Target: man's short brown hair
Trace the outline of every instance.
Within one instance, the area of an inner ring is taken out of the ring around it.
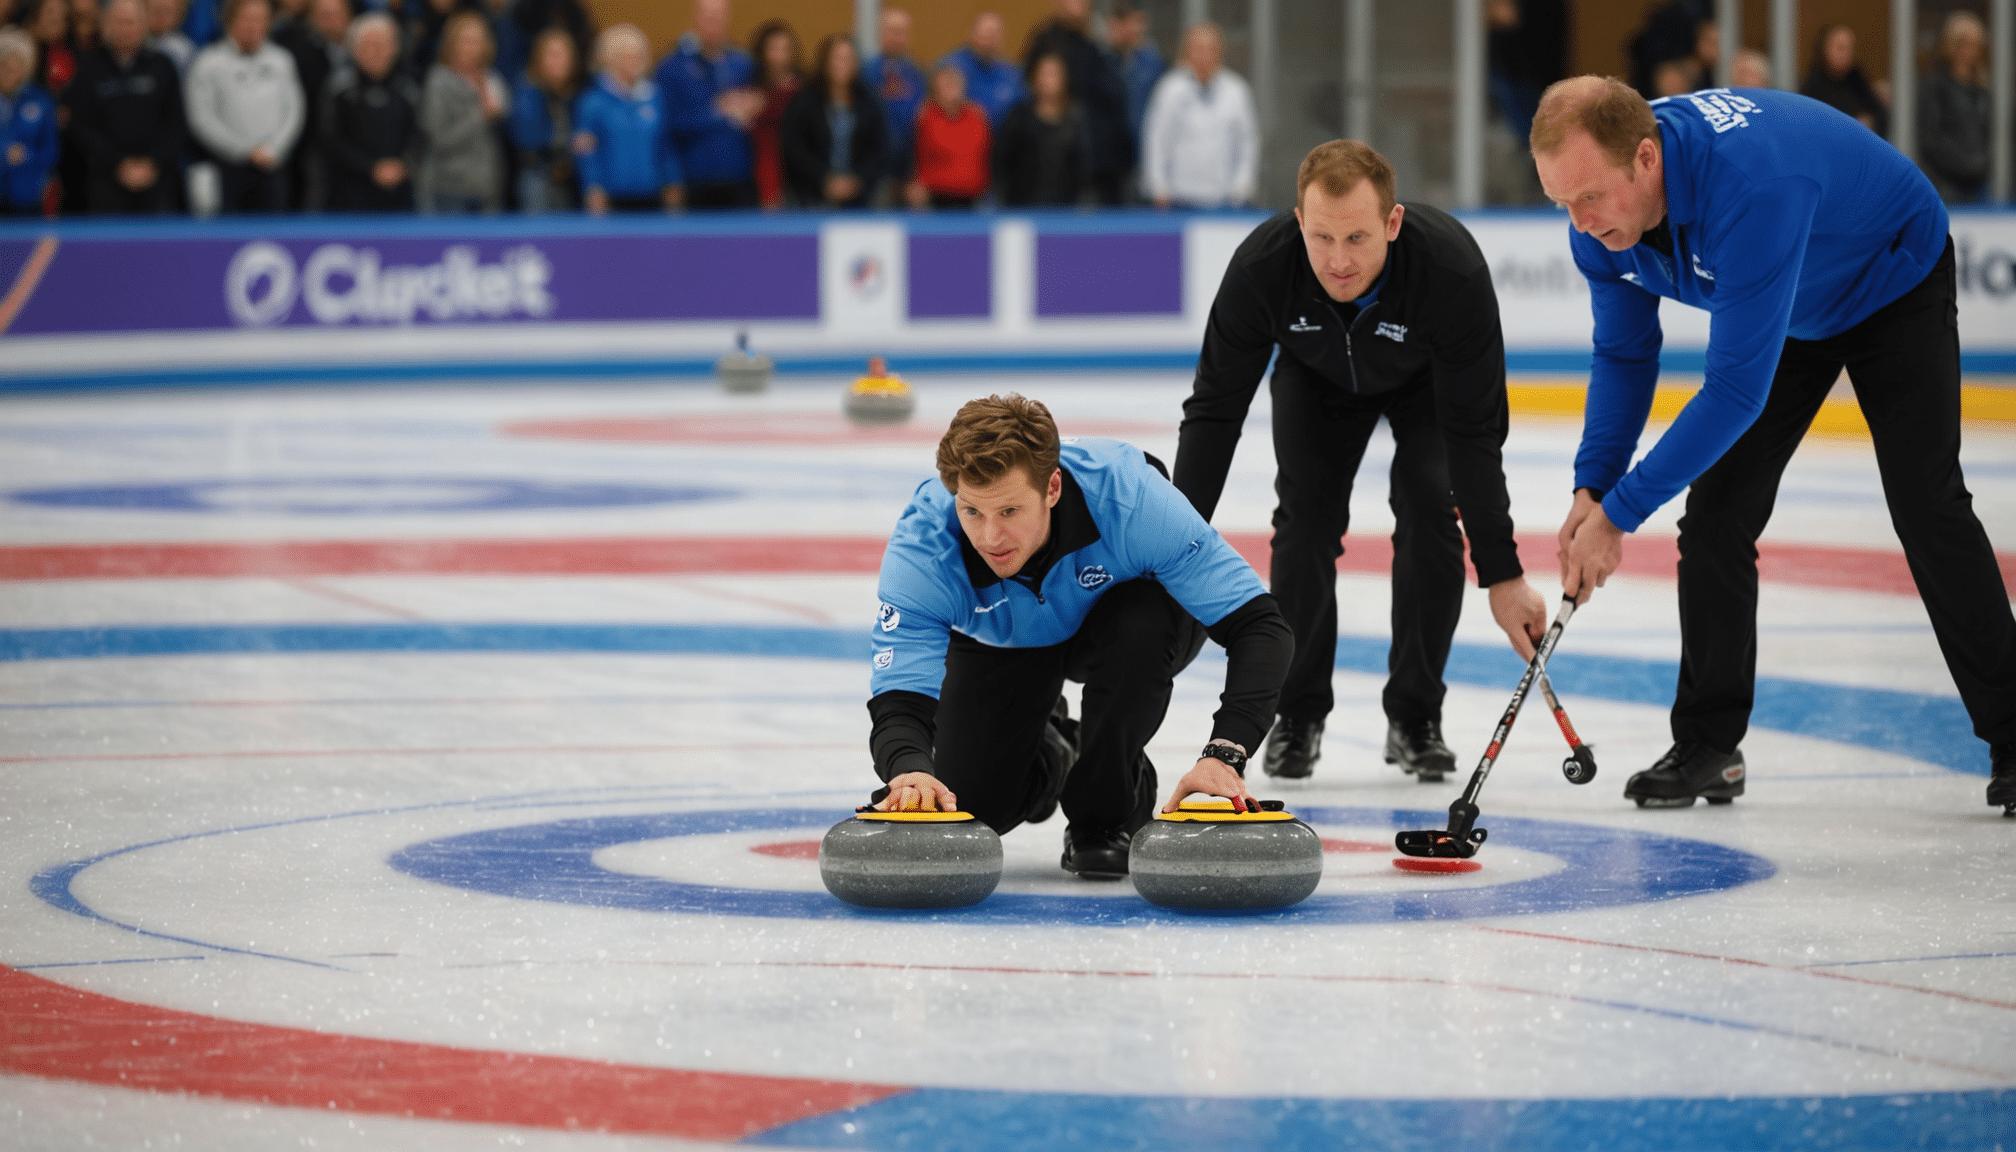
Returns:
[[[1042,492],[1058,465],[1060,442],[1055,423],[1046,405],[1015,393],[971,400],[959,409],[937,449],[937,469],[946,490],[956,492],[962,480],[971,488],[987,487],[1002,479],[1011,469],[1022,467],[1035,487]]]
[[[1582,76],[1560,81],[1546,88],[1534,117],[1529,142],[1531,153],[1542,156],[1559,150],[1572,130],[1585,131],[1613,163],[1629,170],[1642,140],[1659,140],[1659,128],[1650,104],[1635,88],[1613,77]]]
[[[1301,207],[1304,192],[1311,183],[1317,184],[1330,196],[1341,197],[1353,190],[1361,181],[1370,180],[1379,198],[1382,216],[1390,214],[1396,203],[1396,186],[1394,169],[1386,159],[1370,146],[1358,141],[1339,139],[1320,144],[1306,156],[1298,169],[1296,206]]]

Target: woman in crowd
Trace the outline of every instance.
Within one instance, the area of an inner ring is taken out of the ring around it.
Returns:
[[[965,98],[965,73],[956,63],[949,60],[939,62],[931,79],[931,97],[920,110],[916,130],[916,174],[905,193],[913,208],[970,208],[986,192],[990,179],[989,160],[992,143],[985,113],[979,106]]]
[[[860,60],[851,36],[831,35],[820,42],[813,77],[792,99],[785,112],[781,132],[786,184],[800,206],[811,208],[852,208],[865,206],[889,153],[887,122],[881,105],[860,75]]]
[[[1028,82],[1032,95],[1008,111],[996,136],[994,160],[995,192],[1004,207],[1078,205],[1087,185],[1089,136],[1083,116],[1071,97],[1066,68],[1062,56],[1047,54],[1037,57],[1029,67]]]
[[[585,209],[595,216],[617,211],[674,210],[683,203],[683,174],[664,128],[665,118],[661,97],[654,83],[645,77],[649,47],[644,34],[632,24],[620,24],[604,31],[597,40],[597,57],[601,70],[595,82],[582,96],[575,110],[575,152]]]
[[[429,71],[422,94],[420,124],[426,143],[420,182],[423,209],[435,213],[493,213],[501,206],[503,165],[496,127],[506,113],[510,97],[501,78],[489,69],[492,51],[488,22],[480,12],[462,10],[451,17],[442,30],[440,57]]]
[[[414,209],[413,165],[420,148],[419,112],[420,98],[417,88],[398,68],[398,28],[394,21],[382,12],[369,12],[353,21],[346,39],[352,63],[336,80],[329,96],[323,140],[329,184],[329,208],[341,212],[405,212]]]
[[[770,20],[759,26],[752,38],[750,54],[755,66],[751,85],[766,97],[763,109],[751,122],[749,128],[754,161],[754,175],[760,206],[773,210],[783,206],[785,198],[784,173],[780,134],[785,110],[802,83],[801,45],[794,30],[783,20]]]
[[[45,187],[57,159],[56,105],[48,93],[33,81],[37,54],[36,41],[18,27],[0,28],[0,216],[43,216]]]
[[[536,37],[527,69],[516,88],[510,131],[516,152],[519,208],[527,213],[561,210],[572,207],[574,182],[572,109],[580,88],[577,72],[578,51],[567,31],[550,27]]]
[[[1870,83],[1855,59],[1856,39],[1852,29],[1842,23],[1822,26],[1815,40],[1808,74],[1800,93],[1824,102],[1853,117],[1880,135],[1888,136],[1888,103]]]
[[[1981,200],[1990,164],[1991,112],[1985,30],[1978,16],[1960,10],[1947,17],[1940,41],[1940,62],[1922,79],[1917,109],[1917,123],[1920,165],[1948,203],[1972,203]]]

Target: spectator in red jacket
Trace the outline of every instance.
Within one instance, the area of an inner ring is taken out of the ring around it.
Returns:
[[[905,191],[913,208],[970,208],[987,190],[990,180],[991,135],[985,111],[965,97],[965,72],[950,60],[940,63],[932,74],[931,97],[919,111],[916,127],[916,161],[914,178]]]
[[[783,20],[771,20],[759,26],[752,39],[750,54],[754,64],[752,86],[765,97],[765,104],[749,126],[754,162],[754,176],[760,207],[776,210],[784,205],[785,192],[780,132],[784,111],[803,80],[800,43],[794,29]]]

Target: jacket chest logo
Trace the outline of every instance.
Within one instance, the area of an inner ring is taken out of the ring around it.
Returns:
[[[1407,326],[1386,322],[1379,322],[1376,327],[1375,334],[1392,340],[1396,342],[1405,342]]]
[[[1111,581],[1113,576],[1102,566],[1092,565],[1080,570],[1077,575],[1077,582],[1080,587],[1090,590],[1098,588]]]
[[[1711,270],[1703,268],[1696,253],[1691,255],[1693,273],[1698,277],[1711,283],[1715,282],[1715,273]]]
[[[1309,324],[1306,316],[1298,316],[1297,321],[1289,326],[1288,330],[1292,332],[1309,332],[1322,331],[1321,324],[1314,325]]]

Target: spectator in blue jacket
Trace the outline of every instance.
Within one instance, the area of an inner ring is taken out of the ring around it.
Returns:
[[[926,95],[926,80],[909,55],[911,20],[909,13],[899,8],[885,8],[880,23],[881,55],[868,61],[863,70],[867,82],[883,105],[888,124],[888,152],[884,173],[898,191],[909,180],[914,168],[917,116]]]
[[[646,211],[677,208],[683,201],[683,174],[664,130],[664,113],[656,84],[642,77],[648,61],[648,40],[634,24],[620,24],[604,31],[598,39],[597,56],[602,72],[582,96],[575,110],[575,152],[585,209],[593,216],[613,211]]]
[[[756,205],[750,124],[762,110],[765,98],[752,86],[752,59],[729,40],[729,0],[694,0],[694,26],[660,64],[655,77],[666,109],[666,125],[686,181],[686,205],[697,208],[742,208]]]
[[[1029,96],[1021,66],[1003,56],[1003,22],[996,12],[982,12],[975,19],[968,43],[948,54],[944,59],[960,68],[966,79],[966,97],[985,111],[991,127],[998,130],[1005,112]]]
[[[1133,0],[1117,0],[1106,22],[1108,63],[1121,78],[1126,92],[1127,120],[1131,137],[1137,156],[1142,154],[1142,132],[1145,114],[1156,84],[1168,67],[1157,46],[1147,35],[1149,22],[1147,11]]]
[[[551,27],[537,34],[528,67],[516,85],[509,129],[515,152],[519,208],[529,214],[572,207],[575,172],[571,142],[573,136],[572,109],[580,89],[576,64],[579,53],[570,35],[563,28]]]
[[[0,29],[0,215],[42,215],[44,189],[58,156],[56,105],[48,93],[30,81],[36,54],[34,40],[17,28]]]

